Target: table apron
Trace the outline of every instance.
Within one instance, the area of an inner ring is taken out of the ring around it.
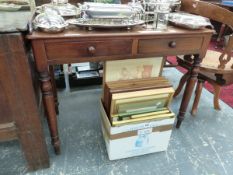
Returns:
[[[116,38],[110,39],[106,38],[95,40],[91,39],[87,40],[71,40],[63,39],[55,40],[43,41],[44,46],[43,46],[46,54],[45,58],[46,58],[49,64],[59,64],[81,62],[93,62],[102,61],[123,59],[138,58],[148,57],[165,56],[171,55],[194,54],[204,54],[203,49],[203,45],[207,37],[203,36],[198,36],[176,37],[154,38]]]

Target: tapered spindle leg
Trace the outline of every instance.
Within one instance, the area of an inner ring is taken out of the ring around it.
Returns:
[[[60,154],[60,142],[58,132],[57,122],[57,118],[55,108],[55,104],[53,95],[53,91],[50,77],[48,71],[44,71],[46,72],[40,72],[41,89],[42,91],[43,98],[44,104],[48,114],[47,119],[49,127],[51,137],[54,148],[56,154]]]
[[[54,68],[51,64],[49,67],[49,71],[51,79],[53,93],[55,104],[56,115],[57,114],[59,114],[59,103],[57,93],[56,82],[54,76]]]

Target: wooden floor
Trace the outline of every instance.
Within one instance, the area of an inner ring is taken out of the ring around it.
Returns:
[[[212,108],[212,94],[205,90],[203,90],[199,110],[195,119],[188,113],[179,131],[174,127],[168,150],[165,152],[157,153],[131,158],[115,161],[109,161],[107,155],[106,150],[102,136],[100,126],[99,110],[98,106],[101,93],[101,89],[97,88],[93,89],[86,89],[74,92],[68,93],[63,92],[59,93],[60,105],[59,128],[62,144],[62,155],[56,156],[53,152],[46,123],[44,122],[47,143],[51,160],[51,168],[31,173],[27,173],[27,175],[151,175],[170,175],[179,175],[206,175],[212,174],[225,175],[233,175],[233,141],[232,137],[233,129],[233,109],[221,102],[222,111],[218,112]],[[17,142],[0,143],[0,174],[3,175],[25,174],[26,169],[24,160],[19,149]],[[164,75],[168,77],[172,82],[175,87],[181,75],[175,68],[168,68],[164,70]],[[172,107],[173,111],[177,114],[181,98],[180,96],[173,100]],[[170,79],[170,77],[178,77],[175,79]]]

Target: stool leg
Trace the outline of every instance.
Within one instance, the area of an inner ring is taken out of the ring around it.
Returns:
[[[204,80],[200,79],[199,78],[197,83],[195,97],[191,112],[191,115],[195,116],[196,115],[198,106],[200,99],[203,87]]]
[[[221,86],[215,84],[214,86],[213,84],[214,90],[214,109],[217,110],[221,110],[221,108],[219,104],[219,99],[221,88]]]
[[[175,91],[174,96],[175,98],[178,94],[179,96],[179,94],[183,88],[185,83],[186,83],[189,77],[190,77],[190,73],[188,72],[185,74],[184,74],[180,80],[179,84],[176,90]]]

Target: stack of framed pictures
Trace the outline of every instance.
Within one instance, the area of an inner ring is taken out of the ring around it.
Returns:
[[[110,114],[110,109],[112,97],[113,94],[126,92],[130,92],[143,90],[154,89],[162,88],[171,87],[171,85],[169,81],[163,77],[157,77],[153,78],[140,79],[130,80],[125,80],[109,82],[106,82],[104,86],[104,95],[103,99],[105,104],[104,105],[106,109],[107,114]]]
[[[137,122],[141,122],[147,120],[163,119],[166,118],[173,117],[174,115],[169,109],[168,107],[171,101],[174,92],[173,88],[169,87],[167,88],[160,88],[144,90],[130,92],[126,92],[118,93],[111,94],[111,98],[110,113],[109,118],[113,126],[133,123]]]
[[[166,78],[161,76],[161,71],[164,64],[164,58],[160,57],[155,57],[153,58],[146,58],[112,61],[105,62],[103,76],[103,89],[104,89],[100,106],[101,118],[101,127],[108,154],[110,160],[114,160],[124,158],[163,151],[167,149],[176,115],[168,108],[173,96],[174,91],[170,83]]]
[[[161,68],[163,64],[163,57],[155,58],[136,59],[113,61],[108,61],[105,63],[104,74],[104,91],[102,100],[106,112],[112,125],[112,126],[116,126],[123,125],[140,122],[152,120],[157,120],[172,117],[174,117],[174,113],[169,110],[169,105],[172,99],[174,91],[170,83],[166,78],[161,76]]]

